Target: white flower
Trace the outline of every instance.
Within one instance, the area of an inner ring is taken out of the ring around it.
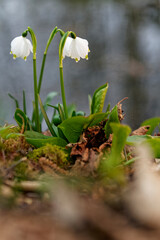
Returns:
[[[69,36],[66,40],[65,45],[63,51],[63,58],[65,58],[65,56],[70,57],[73,59],[75,59],[77,63],[80,60],[80,58],[87,59],[88,59],[88,52],[90,52],[88,45],[88,41],[85,39],[84,39],[77,37],[74,39],[70,37]]]
[[[70,50],[70,45],[72,41],[72,38],[71,37],[67,37],[63,50],[63,58],[65,58],[65,56],[70,57],[70,51],[69,48]]]
[[[14,38],[11,43],[11,52],[9,53],[13,54],[13,58],[16,59],[17,57],[21,57],[22,59],[26,60],[30,53],[31,52],[33,52],[33,47],[30,41],[30,39],[29,41],[26,37],[20,36],[15,38]]]

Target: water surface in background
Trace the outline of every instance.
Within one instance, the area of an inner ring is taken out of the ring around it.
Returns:
[[[160,116],[160,93],[159,95],[160,83],[159,79],[160,71],[160,1],[156,1],[124,0],[125,1],[89,0],[78,1],[70,0],[28,0],[24,1],[20,0],[0,0],[0,52],[1,56],[0,67],[1,84],[0,91],[0,118],[1,122],[5,121],[12,122],[15,108],[15,103],[6,95],[9,92],[18,99],[22,107],[22,90],[26,91],[28,114],[30,117],[32,111],[33,87],[32,57],[30,55],[26,62],[21,59],[12,60],[12,56],[9,55],[10,49],[10,43],[13,38],[20,35],[29,26],[33,28],[36,34],[38,43],[37,48],[37,73],[39,74],[43,54],[48,37],[53,28],[57,26],[65,31],[72,30],[79,36],[88,40],[90,49],[89,60],[82,60],[78,63],[71,59],[67,58],[64,59],[64,75],[67,103],[75,103],[77,106],[77,110],[83,110],[89,114],[88,101],[88,94],[92,95],[95,89],[107,82],[109,83],[109,88],[106,100],[106,107],[109,101],[112,107],[123,98],[127,96],[128,100],[123,103],[123,107],[125,111],[126,115],[124,122],[128,124],[134,129],[145,119],[156,116]],[[58,60],[58,45],[60,38],[58,34],[49,48],[42,86],[41,97],[43,101],[46,95],[51,91],[55,91],[60,92]],[[51,102],[54,104],[61,101],[60,95]],[[50,108],[49,115],[53,112]]]

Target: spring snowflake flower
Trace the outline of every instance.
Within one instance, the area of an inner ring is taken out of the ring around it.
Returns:
[[[25,37],[21,36],[14,38],[11,43],[11,52],[9,53],[13,54],[13,58],[16,59],[18,57],[20,57],[26,61],[27,57],[29,56],[30,52],[33,52],[33,47],[30,41],[30,40]]]
[[[90,52],[88,45],[88,41],[85,39],[83,39],[79,37],[77,37],[74,39],[70,37],[67,37],[63,51],[63,58],[65,58],[65,56],[70,57],[73,59],[75,59],[77,63],[80,59],[80,58],[87,59],[88,59],[88,52]]]

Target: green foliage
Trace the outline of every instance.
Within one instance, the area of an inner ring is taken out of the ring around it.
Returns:
[[[155,158],[160,158],[160,137],[152,137],[152,138],[147,140],[146,143],[148,143],[150,145],[153,152]]]
[[[147,134],[152,135],[156,127],[159,127],[160,123],[160,117],[154,117],[156,118],[151,118],[144,121],[141,125],[141,126],[145,126],[149,125],[150,127],[150,128],[147,133]]]
[[[118,116],[118,109],[117,104],[112,110],[109,115],[109,117],[104,129],[105,129],[105,132],[107,139],[112,132],[112,129],[110,124],[113,123],[118,123],[120,122]]]
[[[103,108],[106,95],[108,89],[108,85],[107,83],[97,89],[94,93],[92,100],[91,107],[91,114],[102,112]],[[91,99],[88,100],[91,102]]]
[[[74,117],[67,119],[61,123],[58,127],[62,132],[69,142],[73,143],[77,142],[82,132],[84,126],[88,121],[89,120],[85,117],[81,116],[77,116],[75,117]]]
[[[111,152],[110,154],[106,154],[104,158],[100,167],[100,172],[102,176],[111,178],[115,180],[115,181],[122,182],[124,181],[124,175],[123,170],[121,166],[122,158],[122,152],[124,147],[126,143],[126,139],[129,134],[130,134],[131,130],[129,126],[118,124],[120,123],[110,123],[111,128],[113,133],[113,139],[112,143]]]
[[[128,136],[126,140],[126,144],[131,145],[145,144],[146,143],[150,145],[152,149],[154,157],[156,158],[160,158],[160,137],[156,136],[147,135],[137,136],[139,135],[135,135],[133,136]]]
[[[64,120],[58,127],[62,132],[69,142],[74,143],[78,141],[82,133],[83,129],[99,124],[102,120],[106,119],[108,115],[108,113],[95,113],[97,114],[93,114],[87,117],[81,116],[77,116]]]
[[[26,138],[26,141],[30,144],[36,147],[37,148],[38,148],[47,144],[48,143],[54,145],[61,146],[63,147],[67,145],[67,142],[63,139],[59,137],[51,137],[53,138],[43,139],[38,139],[30,138]]]
[[[31,144],[36,147],[38,148],[45,145],[49,143],[53,145],[55,145],[62,146],[62,147],[66,146],[67,142],[63,139],[59,137],[55,137],[47,136],[43,135],[43,134],[32,131],[27,131],[24,133],[26,141],[30,144]]]
[[[31,129],[31,125],[29,123],[29,119],[22,110],[17,108],[15,112],[15,115],[14,116],[16,121],[20,128],[23,126],[24,130],[28,130]]]
[[[17,133],[18,134],[20,130],[19,127],[12,125],[7,125],[9,126],[0,127],[0,137],[4,139],[5,139],[9,138],[10,134],[16,134]]]
[[[58,93],[56,92],[50,92],[47,96],[44,102],[43,107],[46,112],[48,108],[48,105],[52,100],[54,97],[58,95]],[[42,112],[40,112],[40,123],[42,123],[44,117],[43,116]]]
[[[126,140],[126,144],[131,145],[139,144],[151,138],[153,138],[149,135],[134,135],[132,136],[128,136]]]
[[[41,147],[38,149],[33,150],[28,156],[31,159],[38,162],[40,157],[44,157],[50,160],[54,163],[55,163],[59,166],[62,167],[68,163],[67,159],[68,155],[68,154],[65,149],[54,145],[54,146],[50,144],[46,144],[46,145]]]
[[[41,139],[45,139],[52,138],[51,136],[47,136],[41,133],[34,131],[25,131],[24,136],[27,138]]]
[[[8,92],[8,96],[12,99],[14,100],[16,107],[17,108],[19,108],[19,103],[17,99],[9,93]]]
[[[105,112],[107,113],[98,113],[92,114],[87,117],[87,122],[84,126],[85,130],[87,127],[91,127],[99,124],[101,121],[106,120],[109,114],[109,112]]]

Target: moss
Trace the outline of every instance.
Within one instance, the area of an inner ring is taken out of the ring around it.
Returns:
[[[24,137],[22,136],[18,136],[15,138],[10,138],[4,141],[4,150],[7,152],[21,152],[19,153],[25,154],[28,150],[30,147],[30,145],[26,142]]]
[[[24,162],[22,162],[15,167],[14,169],[14,173],[15,177],[19,179],[20,180],[28,179],[29,171],[28,166],[28,162],[26,161]]]
[[[30,153],[28,155],[29,158],[33,160],[38,162],[39,158],[44,157],[57,164],[57,166],[63,167],[63,166],[68,164],[68,159],[67,161],[68,154],[67,154],[65,149],[61,147],[55,145],[47,144],[46,145],[41,147],[37,149],[35,149]]]

